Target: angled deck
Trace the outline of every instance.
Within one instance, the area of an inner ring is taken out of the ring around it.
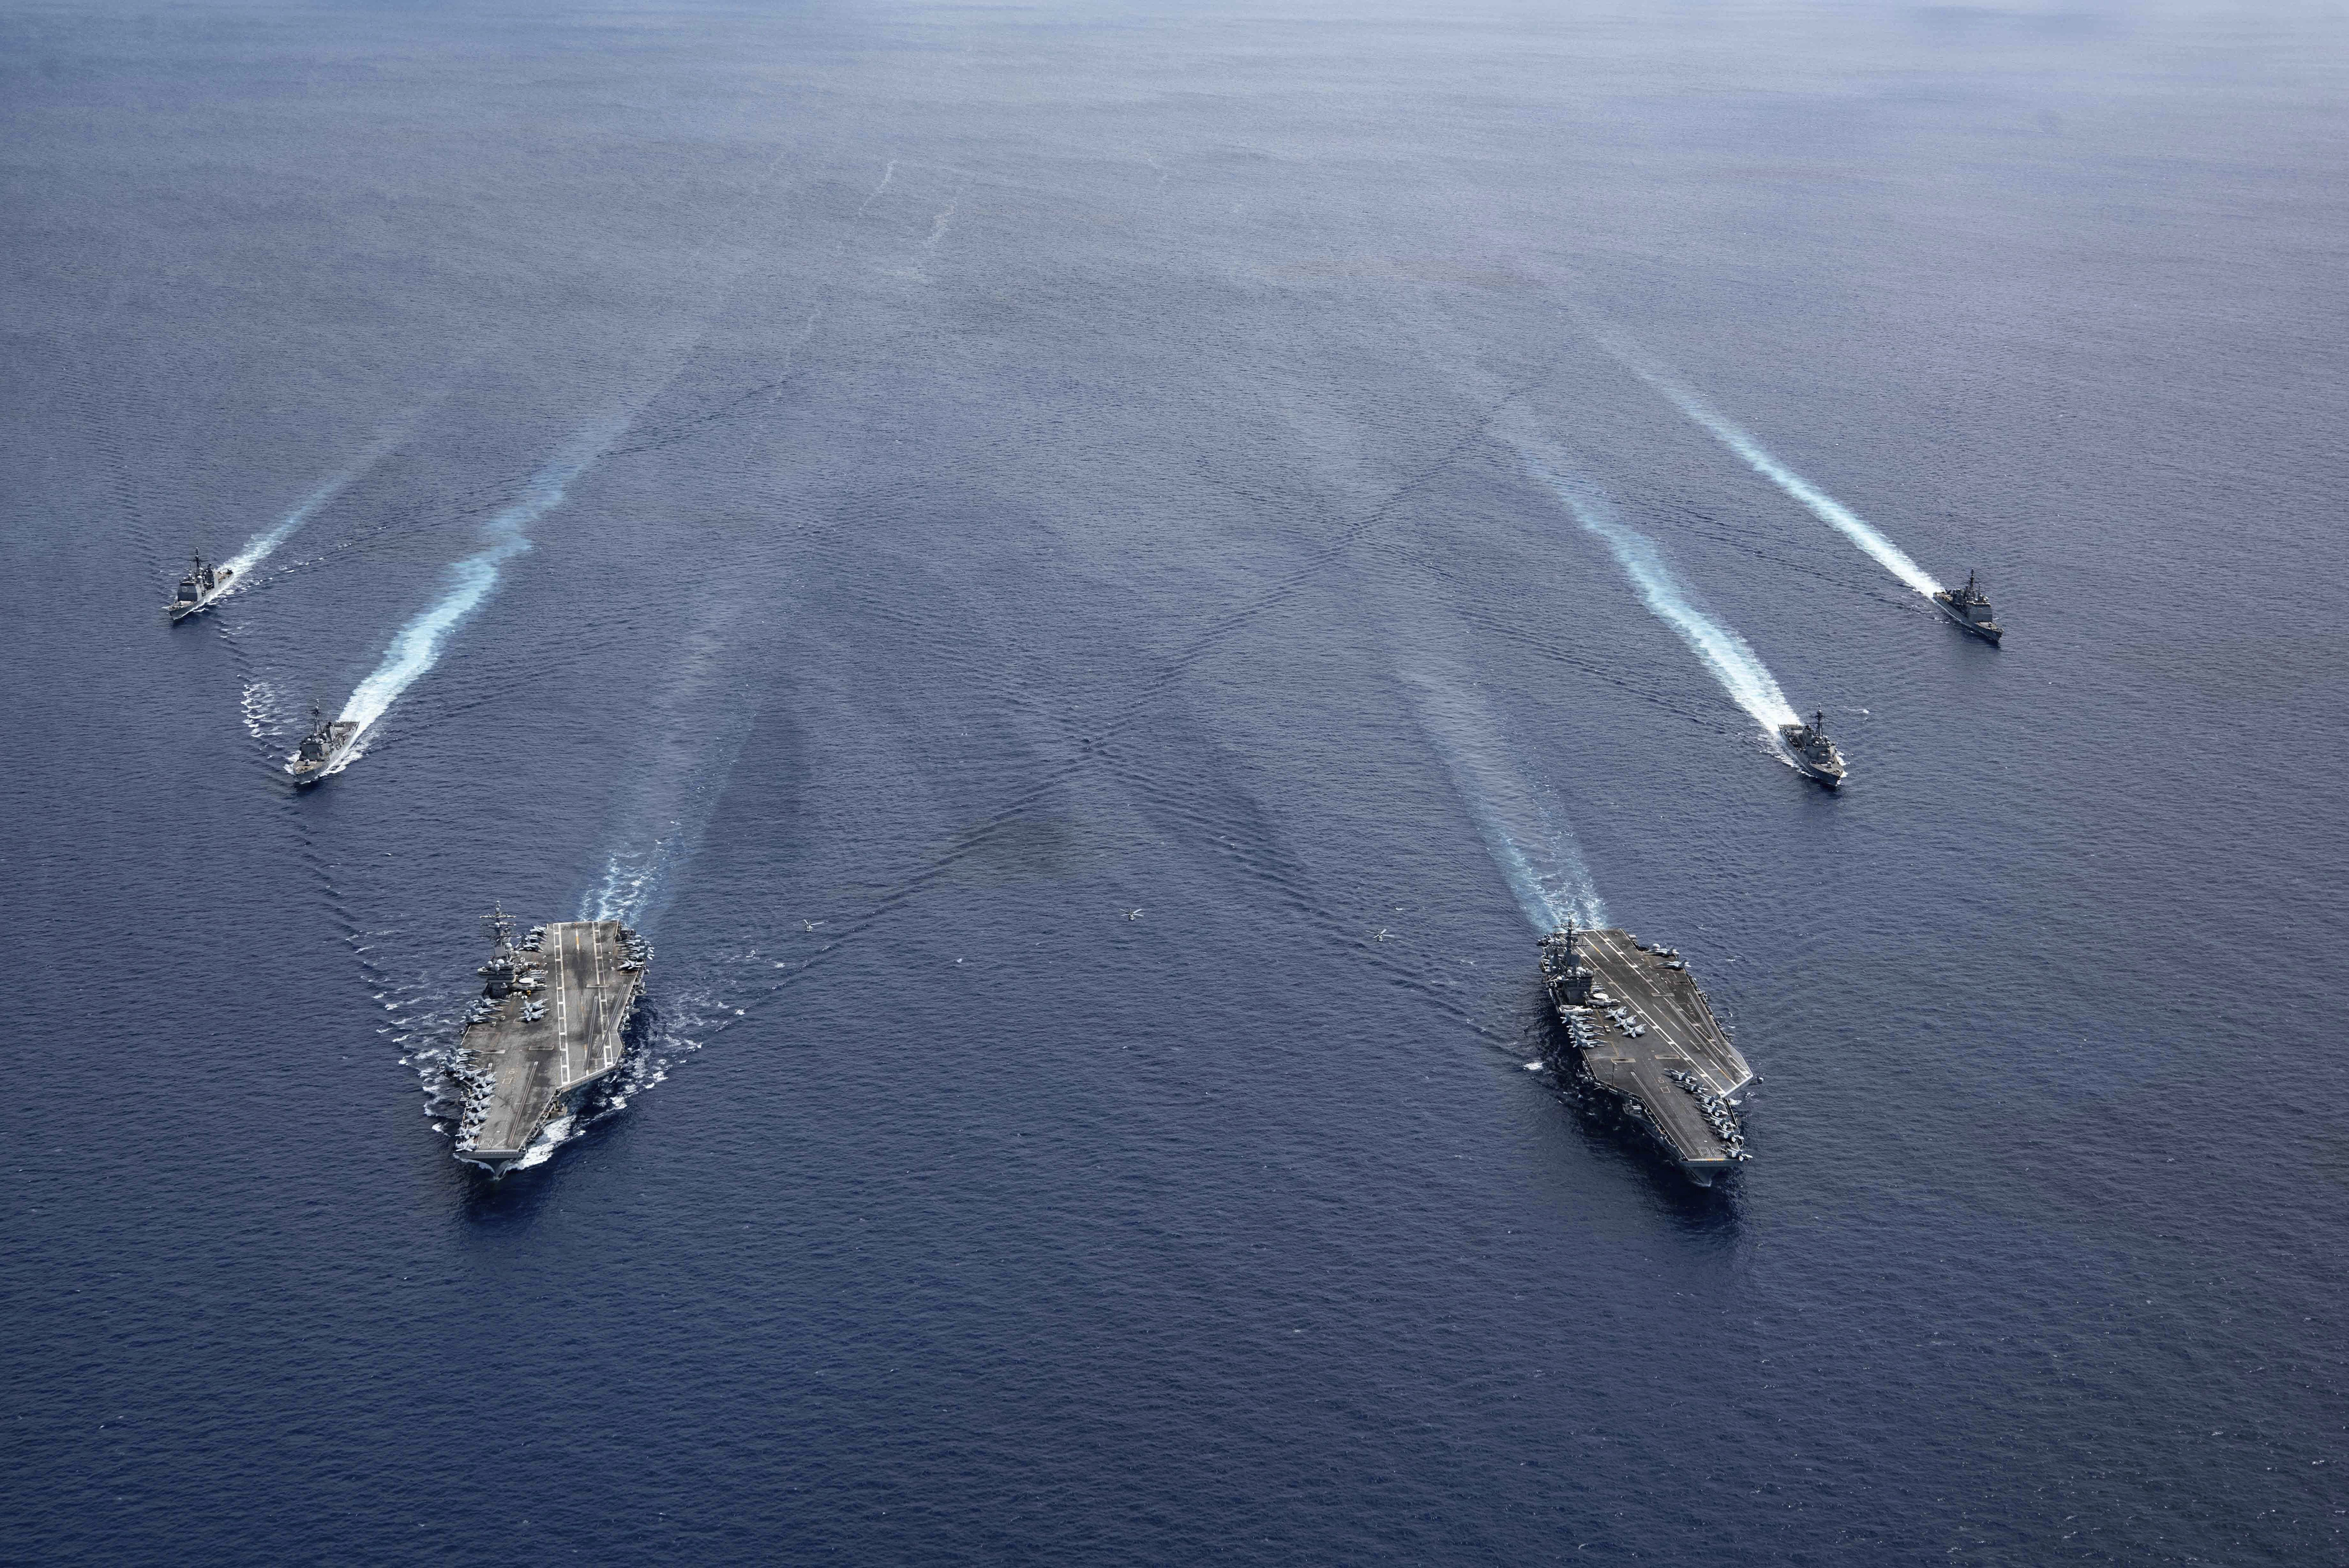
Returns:
[[[640,992],[642,967],[629,958],[622,929],[617,921],[578,921],[545,926],[537,947],[513,953],[522,969],[511,994],[494,1002],[485,998],[463,1033],[459,1054],[476,1084],[471,1124],[460,1137],[460,1153],[481,1163],[505,1164],[520,1158],[541,1130],[581,1089],[617,1068],[625,1054],[623,1031]]]
[[[1631,934],[1613,928],[1575,931],[1572,950],[1591,976],[1589,998],[1578,1004],[1568,999],[1546,943],[1545,973],[1550,976],[1554,1005],[1583,1067],[1594,1082],[1631,1106],[1684,1167],[1702,1180],[1742,1158],[1742,1146],[1722,1131],[1728,1109],[1717,1104],[1709,1111],[1705,1100],[1722,1101],[1753,1081],[1754,1073],[1714,1015],[1692,977],[1666,951],[1642,949]],[[1689,1087],[1671,1076],[1677,1072],[1696,1081]]]
[[[1717,1096],[1735,1093],[1752,1081],[1754,1072],[1723,1029],[1687,969],[1672,969],[1666,955],[1640,948],[1631,933],[1610,928],[1578,932],[1578,948],[1603,990],[1640,1020],[1648,1033],[1634,1043],[1650,1054],[1682,1056]]]

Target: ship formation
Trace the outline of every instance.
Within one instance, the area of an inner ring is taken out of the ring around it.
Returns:
[[[485,984],[468,1013],[445,1070],[457,1108],[453,1128],[458,1157],[502,1175],[523,1161],[551,1127],[585,1108],[624,1063],[651,951],[642,936],[616,920],[578,920],[536,926],[519,938],[502,910],[489,919],[493,952],[479,971]],[[1571,922],[1539,939],[1539,968],[1556,1024],[1547,1062],[1586,1103],[1611,1106],[1700,1185],[1708,1185],[1749,1159],[1737,1096],[1757,1079],[1675,949],[1651,945],[1618,928],[1578,928]],[[328,717],[314,703],[311,726],[285,766],[296,790],[317,784],[353,757],[363,726],[356,720]],[[1818,711],[1808,721],[1779,724],[1775,736],[1787,760],[1807,778],[1836,790],[1849,772]],[[173,624],[204,610],[233,589],[240,572],[196,554],[164,612]],[[1962,585],[1932,592],[1933,603],[1969,634],[1998,646],[2004,633],[1973,571]]]
[[[209,607],[227,592],[237,575],[234,567],[207,564],[201,554],[191,556],[191,570],[181,580],[174,597],[164,607],[170,622],[176,623]]]
[[[1630,932],[1612,928],[1578,928],[1571,920],[1539,940],[1540,969],[1558,1028],[1552,1035],[1551,1064],[1568,1083],[1618,1112],[1702,1187],[1751,1158],[1734,1097],[1756,1078],[1675,949],[1642,941]]]
[[[470,1010],[448,1071],[460,1102],[454,1130],[458,1158],[502,1174],[521,1161],[549,1126],[583,1109],[609,1081],[626,1057],[628,1027],[643,994],[643,975],[653,953],[643,937],[616,920],[581,920],[535,926],[517,940],[512,922],[500,909],[484,920],[493,944],[491,958],[479,968],[484,988]]]

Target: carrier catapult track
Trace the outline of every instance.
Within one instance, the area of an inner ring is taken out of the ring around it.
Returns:
[[[626,1054],[624,1033],[642,993],[642,975],[651,950],[636,932],[613,920],[573,921],[537,927],[517,940],[512,921],[499,909],[485,920],[494,943],[492,958],[478,971],[486,980],[483,993],[468,1014],[451,1071],[464,1095],[455,1138],[458,1157],[502,1174],[521,1159],[548,1124],[575,1107],[620,1065]]]
[[[1571,921],[1539,941],[1542,974],[1568,1046],[1552,1052],[1552,1063],[1606,1094],[1701,1186],[1748,1158],[1733,1096],[1755,1078],[1674,949],[1644,943],[1618,929],[1578,929]]]

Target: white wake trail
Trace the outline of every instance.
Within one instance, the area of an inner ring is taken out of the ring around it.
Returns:
[[[1488,847],[1530,923],[1542,933],[1557,929],[1569,919],[1588,927],[1606,925],[1604,905],[1563,814],[1547,792],[1528,782],[1501,738],[1501,728],[1482,698],[1467,684],[1423,670],[1405,670],[1402,677],[1423,730],[1428,733]]]
[[[580,898],[579,919],[611,919],[649,929],[667,903],[676,872],[693,857],[761,711],[761,693],[756,685],[729,677],[729,653],[740,649],[770,612],[742,605],[725,606],[706,604],[699,625],[675,639],[682,656],[638,732],[650,748],[617,794],[607,837],[613,845],[601,880]]]
[[[359,726],[352,738],[354,747],[415,680],[435,666],[448,637],[477,610],[497,583],[503,563],[532,547],[524,529],[563,502],[566,489],[625,429],[626,420],[607,420],[581,432],[563,452],[532,477],[520,499],[497,513],[483,528],[484,548],[451,565],[448,589],[396,633],[382,660],[354,691],[338,717]]]
[[[484,548],[451,566],[450,588],[398,632],[379,666],[355,690],[339,717],[357,724],[349,753],[355,759],[367,731],[416,680],[435,666],[447,638],[480,607],[498,581],[503,563],[533,546],[523,529],[563,503],[568,485],[592,466],[676,378],[708,329],[709,316],[707,306],[666,348],[659,374],[649,379],[626,403],[582,431],[527,483],[523,497],[493,516],[483,530]],[[743,193],[742,206],[755,198],[792,152],[786,143]],[[720,241],[722,229],[714,227],[690,256],[688,266],[697,266]],[[747,254],[730,269],[723,286],[730,286],[750,260]]]
[[[273,526],[253,537],[241,551],[222,564],[224,567],[237,575],[239,588],[250,582],[252,571],[319,511],[361,478],[395,448],[406,433],[404,429],[381,437],[348,466],[319,485]]]
[[[1754,470],[1842,534],[1911,589],[1930,597],[1942,587],[1915,561],[1870,524],[1785,465],[1750,433],[1692,392],[1644,362],[1637,351],[1601,337],[1611,353],[1631,371],[1674,403],[1687,417],[1708,431]]]
[[[1529,452],[1529,471],[1547,484],[1585,529],[1603,539],[1651,611],[1681,636],[1733,699],[1775,740],[1780,726],[1799,722],[1779,684],[1751,646],[1739,635],[1698,608],[1651,539],[1621,521],[1608,500],[1588,483],[1560,474]]]
[[[599,884],[582,897],[577,918],[585,920],[618,920],[634,927],[638,924],[667,859],[667,840],[657,840],[648,851],[639,854],[614,854]]]

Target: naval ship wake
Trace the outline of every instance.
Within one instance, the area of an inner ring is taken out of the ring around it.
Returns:
[[[254,569],[316,514],[367,474],[398,446],[406,434],[406,426],[380,437],[347,467],[319,484],[304,500],[269,528],[253,536],[242,550],[223,565],[248,584]]]
[[[1912,590],[1931,598],[1943,589],[1921,566],[1873,525],[1786,466],[1750,433],[1651,365],[1643,354],[1610,333],[1600,333],[1599,341],[1617,360],[1680,409],[1686,417],[1708,431],[1754,470],[1841,534]]]
[[[752,257],[748,252],[707,278],[698,306],[667,336],[637,385],[603,416],[580,429],[525,484],[521,498],[494,514],[483,527],[481,549],[451,565],[447,589],[396,632],[379,664],[355,690],[336,720],[322,722],[287,767],[299,786],[334,775],[362,755],[367,735],[413,682],[436,666],[449,636],[476,613],[497,584],[504,563],[533,546],[525,529],[564,503],[569,486],[596,462],[678,377],[707,335],[723,296],[737,285]],[[713,227],[693,253],[688,265],[702,262],[781,167],[792,150],[784,148],[749,186],[727,223]]]
[[[521,498],[493,514],[482,530],[483,548],[450,566],[447,589],[396,632],[380,663],[357,686],[335,722],[326,755],[309,760],[311,779],[330,776],[363,754],[366,735],[415,680],[436,666],[448,637],[478,610],[498,582],[503,563],[533,547],[525,529],[564,502],[567,488],[626,428],[625,421],[608,419],[581,430],[557,456],[531,477]]]
[[[1421,670],[1406,670],[1402,678],[1415,712],[1524,912],[1537,930],[1547,931],[1575,919],[1591,925],[1604,920],[1604,906],[1561,809],[1548,793],[1531,784],[1508,754],[1497,722],[1482,699],[1465,681]]]
[[[1538,968],[1552,1017],[1541,1060],[1526,1065],[1547,1069],[1568,1097],[1586,1110],[1618,1122],[1661,1153],[1699,1186],[1707,1186],[1750,1158],[1736,1097],[1755,1077],[1679,952],[1609,926],[1594,884],[1553,801],[1508,762],[1496,724],[1472,690],[1423,671],[1405,675],[1423,726],[1442,755],[1491,853],[1537,934]]]
[[[1562,465],[1547,461],[1557,454],[1536,450],[1526,452],[1528,471],[1547,485],[1584,528],[1603,541],[1640,593],[1648,609],[1680,636],[1731,697],[1756,722],[1774,742],[1800,721],[1775,677],[1746,640],[1697,607],[1652,540],[1623,522],[1609,501],[1592,483],[1564,474]]]

